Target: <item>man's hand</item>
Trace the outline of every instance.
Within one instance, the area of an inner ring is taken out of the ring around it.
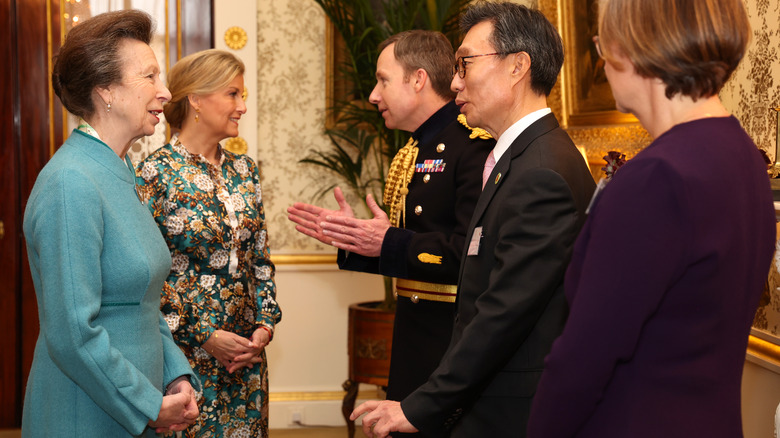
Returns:
[[[323,235],[320,224],[328,216],[333,217],[340,216],[353,218],[354,216],[352,209],[347,203],[341,189],[337,187],[334,190],[334,196],[339,206],[339,210],[330,210],[304,203],[296,203],[287,209],[288,215],[288,219],[297,224],[295,229],[303,234],[316,239],[328,245],[332,245],[334,238]]]
[[[414,433],[419,431],[407,420],[400,406],[400,402],[387,400],[383,401],[368,401],[358,406],[351,414],[350,419],[352,421],[356,420],[362,414],[367,413],[362,421],[363,432],[369,437],[376,438],[384,438],[394,431],[405,433]]]
[[[332,240],[330,244],[340,249],[348,251],[369,257],[379,257],[385,235],[390,227],[390,222],[385,212],[377,204],[369,194],[366,199],[366,203],[374,216],[373,219],[358,219],[341,215],[325,215],[325,220],[319,223],[322,230],[321,234]]]

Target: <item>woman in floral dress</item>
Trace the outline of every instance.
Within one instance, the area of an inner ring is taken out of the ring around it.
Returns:
[[[243,63],[229,52],[208,50],[182,58],[169,72],[169,82],[172,98],[163,111],[175,133],[169,142],[138,165],[137,178],[140,197],[151,211],[171,251],[172,269],[163,288],[161,308],[175,340],[185,353],[202,382],[203,391],[198,400],[201,413],[197,423],[184,432],[187,437],[266,437],[268,425],[268,378],[264,347],[272,340],[275,326],[282,317],[275,299],[274,268],[270,261],[258,169],[252,158],[225,151],[217,142],[238,135],[238,120],[246,111],[244,100]]]

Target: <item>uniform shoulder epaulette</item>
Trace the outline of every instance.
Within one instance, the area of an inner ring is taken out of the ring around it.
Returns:
[[[467,122],[465,114],[458,114],[457,120],[464,126],[472,131],[468,138],[474,139],[478,138],[486,140],[493,138],[485,129],[477,127],[471,127]]]

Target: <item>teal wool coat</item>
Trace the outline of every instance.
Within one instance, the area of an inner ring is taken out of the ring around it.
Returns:
[[[25,211],[24,230],[38,305],[40,330],[25,396],[22,431],[24,437],[110,437],[154,435],[146,423],[159,415],[165,385],[181,375],[190,375],[194,387],[199,387],[186,358],[172,339],[170,331],[159,310],[162,284],[170,270],[170,254],[148,210],[137,198],[132,170],[106,144],[80,131],[75,130],[38,176]]]

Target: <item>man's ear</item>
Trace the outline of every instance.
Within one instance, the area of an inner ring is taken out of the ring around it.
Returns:
[[[428,72],[421,68],[418,68],[413,74],[411,78],[415,92],[420,92],[428,81]]]
[[[530,73],[531,69],[531,61],[530,57],[527,52],[520,52],[510,55],[514,57],[513,70],[513,75],[515,75],[519,78],[522,78]]]

